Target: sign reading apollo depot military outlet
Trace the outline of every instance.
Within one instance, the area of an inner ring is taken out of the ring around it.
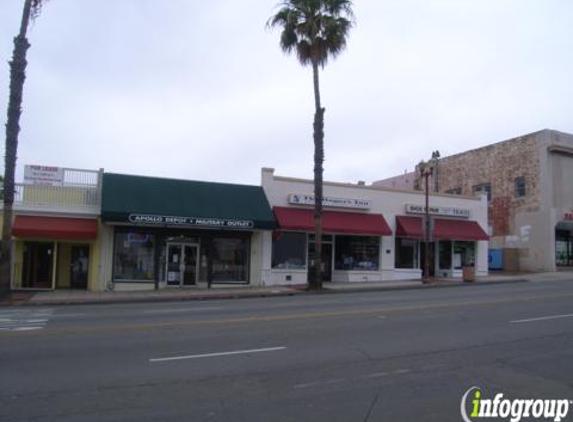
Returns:
[[[194,227],[232,229],[254,229],[254,222],[251,220],[239,220],[233,219],[211,218],[184,217],[138,214],[130,214],[128,220],[130,223],[135,224],[161,226]]]

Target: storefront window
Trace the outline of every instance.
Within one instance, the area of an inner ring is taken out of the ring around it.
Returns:
[[[335,236],[335,270],[367,270],[376,271],[379,267],[379,237],[355,236]]]
[[[439,269],[452,269],[452,241],[439,241]]]
[[[302,233],[280,233],[277,238],[273,240],[272,249],[272,268],[283,269],[305,269],[306,267],[305,257],[306,253],[306,234]]]
[[[139,233],[116,233],[115,238],[114,263],[114,281],[153,281],[154,273],[154,252],[155,236],[149,234]]]
[[[454,262],[454,269],[460,269],[464,266],[471,266],[475,264],[475,242],[471,241],[456,241],[454,245],[454,254],[453,258]]]
[[[237,282],[248,283],[248,263],[249,243],[247,238],[237,238],[217,237],[212,239],[212,278],[213,282]]]
[[[402,268],[407,269],[418,268],[418,246],[419,242],[414,239],[410,239],[396,238],[395,243],[395,268]]]

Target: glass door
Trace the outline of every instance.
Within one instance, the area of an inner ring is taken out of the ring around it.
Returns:
[[[193,245],[187,244],[183,246],[183,257],[182,280],[182,285],[196,285],[198,278],[198,245]]]
[[[87,289],[88,281],[89,255],[89,246],[85,245],[80,246],[72,246],[71,251],[71,265],[70,284],[72,289]]]
[[[198,253],[199,247],[195,244],[178,244],[168,243],[167,247],[166,280],[168,285],[178,286],[191,285],[197,284],[198,276]]]
[[[325,243],[323,240],[322,247],[322,256],[321,269],[322,281],[328,282],[332,281],[332,243]],[[309,240],[308,247],[308,280],[310,281],[314,276],[316,256],[315,247],[314,243]]]

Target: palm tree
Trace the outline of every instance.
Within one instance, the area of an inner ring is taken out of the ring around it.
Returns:
[[[21,109],[26,66],[27,66],[26,54],[30,45],[26,37],[30,20],[39,16],[42,6],[47,0],[24,0],[24,6],[19,34],[14,39],[14,47],[12,60],[10,64],[10,94],[7,115],[5,150],[5,172],[4,176],[3,209],[2,243],[0,253],[0,295],[10,290],[12,244],[11,235],[12,229],[13,207],[15,187],[15,174],[18,140],[18,136],[20,129],[19,122],[22,109]]]
[[[320,290],[322,286],[321,268],[322,264],[322,210],[323,188],[324,134],[324,115],[325,109],[321,106],[319,83],[319,67],[324,67],[330,57],[334,58],[344,50],[348,33],[353,24],[352,0],[285,0],[278,4],[279,11],[268,20],[267,25],[272,28],[281,27],[280,46],[285,53],[295,52],[302,66],[311,65],[313,72],[315,111],[313,127],[314,151],[314,178],[315,206],[314,213],[315,235],[315,270],[308,287],[312,290]]]

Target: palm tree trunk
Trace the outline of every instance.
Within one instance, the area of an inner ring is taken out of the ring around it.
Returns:
[[[315,105],[315,112],[313,128],[313,135],[315,151],[314,152],[314,187],[315,205],[314,214],[315,236],[315,262],[314,273],[309,284],[309,289],[314,290],[318,290],[322,289],[322,222],[323,180],[324,144],[324,115],[325,109],[321,107],[319,84],[319,74],[318,63],[313,62],[313,72]]]
[[[17,154],[18,136],[20,129],[19,122],[22,110],[23,87],[25,79],[25,70],[27,65],[26,54],[30,45],[26,37],[30,16],[32,0],[25,0],[19,35],[14,38],[14,46],[13,57],[10,63],[10,94],[8,106],[6,128],[5,165],[3,207],[2,244],[0,259],[0,295],[4,294],[10,290],[12,251],[12,226],[15,185],[15,171]]]

